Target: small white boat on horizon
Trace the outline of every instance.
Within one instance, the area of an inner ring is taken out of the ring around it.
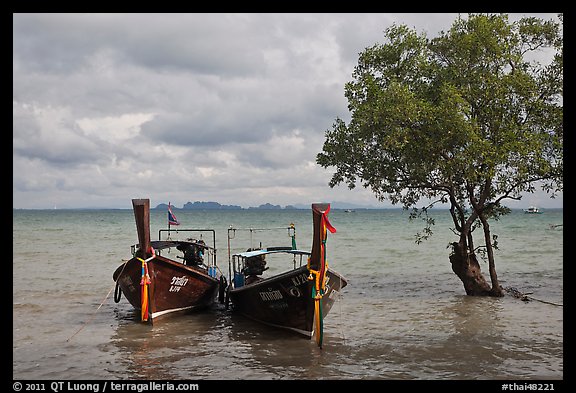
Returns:
[[[534,206],[530,206],[528,209],[524,209],[524,212],[527,214],[540,214],[542,213],[539,208],[538,208]]]

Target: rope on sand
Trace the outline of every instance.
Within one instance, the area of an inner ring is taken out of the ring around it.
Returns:
[[[523,301],[528,301],[533,300],[552,305],[557,306],[563,307],[563,304],[556,303],[543,300],[539,299],[529,296],[527,296],[533,293],[531,292],[523,293],[521,292],[517,289],[513,287],[509,287],[504,290],[513,296],[522,300]]]

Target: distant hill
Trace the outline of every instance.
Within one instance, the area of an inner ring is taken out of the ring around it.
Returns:
[[[240,210],[245,209],[237,205],[225,205],[212,201],[196,201],[194,202],[188,202],[180,208],[173,205],[171,205],[174,210]],[[270,203],[266,203],[255,207],[248,207],[249,210],[281,210],[302,209],[306,210],[311,208],[311,204],[306,205],[302,204],[287,205],[283,207],[280,205],[275,205]],[[374,206],[365,206],[335,201],[330,203],[333,209],[374,209]],[[163,202],[152,209],[164,210],[168,210],[168,205]]]
[[[279,205],[273,205],[269,203],[265,203],[267,204],[262,204],[257,207],[249,207],[249,209],[262,209],[271,210],[271,209],[278,210],[283,208]]]
[[[206,202],[204,201],[197,201],[193,202],[188,202],[181,207],[183,208],[179,208],[171,204],[173,210],[239,210],[244,209],[240,206],[236,205],[223,205],[217,202],[211,201]],[[258,207],[250,207],[247,209],[279,210],[283,208],[279,205],[273,205],[269,203],[259,205]],[[169,205],[162,203],[157,205],[154,209],[163,210],[167,210]],[[284,209],[295,209],[297,208],[291,205],[287,205]]]
[[[232,205],[223,205],[217,202],[205,202],[195,201],[194,203],[188,202],[183,205],[183,209],[199,210],[218,209],[224,209],[228,210],[233,209],[233,210],[242,209],[242,206]]]
[[[217,202],[213,202],[211,201],[207,202],[201,201],[195,201],[194,203],[188,202],[182,206],[181,210],[239,210],[243,208],[241,206],[233,205],[223,205]],[[168,205],[163,203],[158,205],[157,205],[155,209],[168,210]],[[176,207],[172,205],[172,209],[181,209]]]
[[[354,209],[358,210],[365,209],[382,209],[382,207],[378,207],[370,205],[362,205],[344,202],[333,201],[329,203],[331,204],[331,209],[337,210]],[[292,208],[303,209],[311,209],[311,204],[307,205],[301,204],[295,204]],[[322,202],[321,200],[317,202]]]

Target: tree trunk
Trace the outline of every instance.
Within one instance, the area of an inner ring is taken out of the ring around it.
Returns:
[[[483,276],[477,259],[475,253],[468,253],[468,248],[465,242],[455,243],[452,243],[453,248],[453,252],[450,256],[450,260],[453,272],[462,280],[467,295],[476,296],[488,296],[493,295],[491,288]]]
[[[496,297],[500,297],[504,296],[504,292],[502,287],[499,284],[495,267],[493,248],[491,241],[491,236],[489,224],[487,220],[483,215],[479,215],[481,221],[483,226],[486,247],[488,256],[489,270],[492,286],[491,291],[491,295]]]

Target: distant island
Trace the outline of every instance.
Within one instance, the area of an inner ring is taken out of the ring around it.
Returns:
[[[241,206],[233,205],[223,205],[217,202],[213,202],[195,201],[194,203],[190,202],[185,203],[182,208],[178,208],[173,205],[170,206],[174,209],[193,210],[241,210],[242,208]],[[168,205],[163,203],[157,205],[155,209],[159,209],[164,210],[168,209]]]
[[[170,206],[174,209],[189,210],[240,210],[245,209],[240,206],[236,205],[224,205],[217,202],[209,201],[208,202],[202,201],[197,201],[193,202],[188,202],[181,207],[183,208],[179,208],[173,205]],[[293,205],[288,205],[283,208],[279,205],[273,205],[269,203],[259,205],[258,207],[249,207],[248,209],[274,210],[287,209],[297,209]],[[157,205],[154,209],[163,210],[167,210],[169,205],[162,203]]]

